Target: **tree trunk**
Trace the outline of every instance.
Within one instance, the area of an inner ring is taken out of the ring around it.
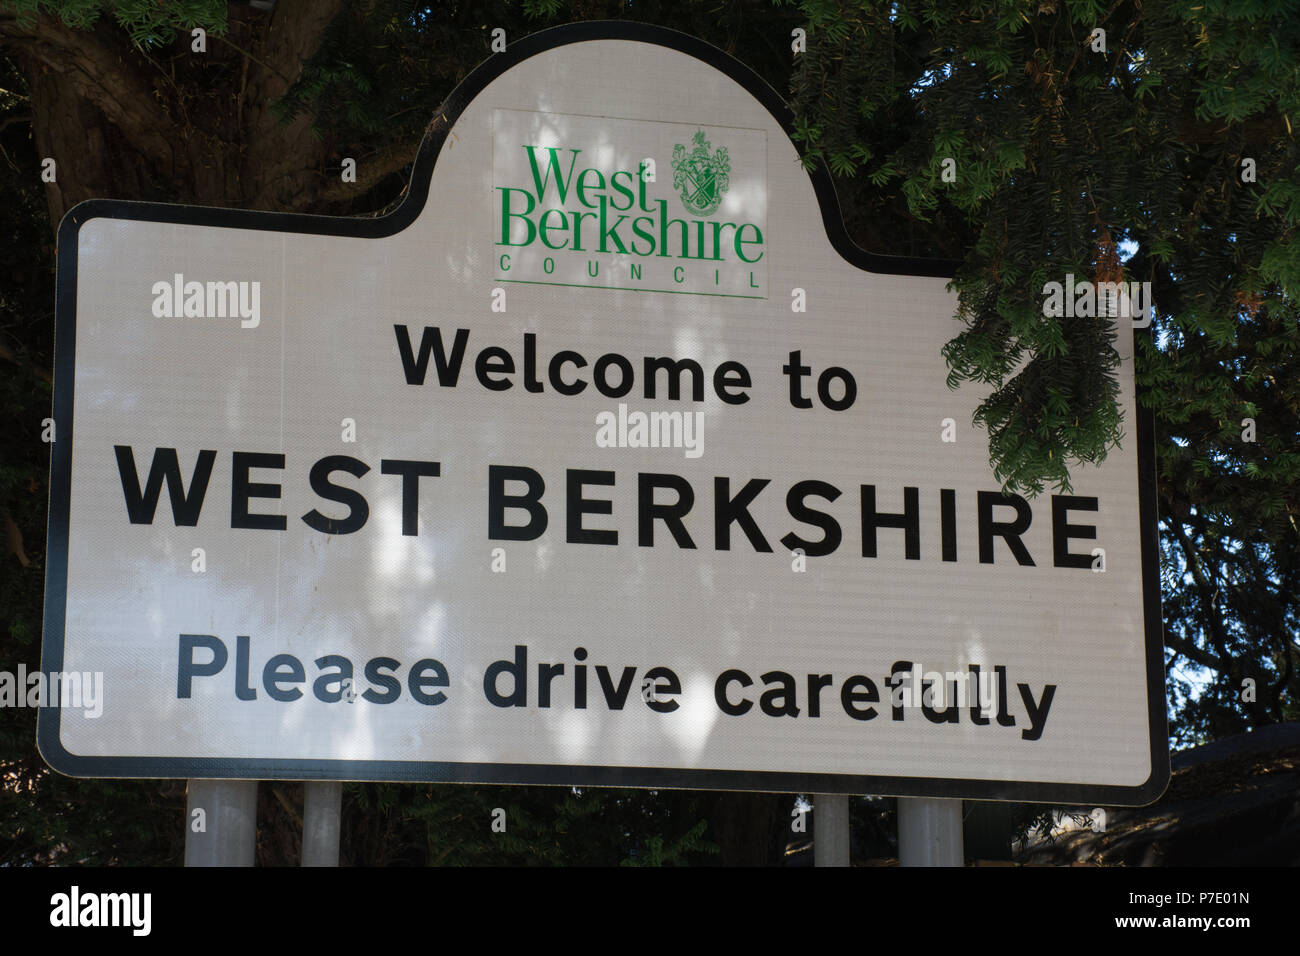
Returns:
[[[76,30],[44,12],[26,24],[13,17],[0,17],[0,43],[20,57],[30,81],[34,140],[40,157],[55,160],[55,181],[45,184],[51,220],[55,227],[71,207],[89,198],[144,200],[281,211],[311,211],[329,184],[325,172],[328,146],[312,134],[310,115],[281,123],[274,111],[274,101],[285,94],[320,44],[325,31],[341,7],[341,0],[280,0],[270,15],[248,7],[230,7],[229,29],[224,38],[208,35],[206,52],[192,52],[190,36],[181,36],[167,48],[147,52],[132,44],[124,33],[105,17],[91,30]]]
[[[765,793],[727,792],[719,794],[709,815],[714,838],[719,846],[718,862],[724,866],[777,866],[781,861],[788,828],[789,811],[793,806],[793,798],[787,795]]]

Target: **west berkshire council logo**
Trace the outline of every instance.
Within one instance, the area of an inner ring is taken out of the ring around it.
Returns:
[[[730,162],[727,148],[721,147],[710,156],[710,143],[701,129],[692,137],[693,149],[689,154],[683,145],[675,144],[672,162],[674,173],[673,185],[688,212],[699,217],[707,216],[716,211],[729,187]]]

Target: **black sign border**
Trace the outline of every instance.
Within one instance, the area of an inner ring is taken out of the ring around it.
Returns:
[[[72,776],[126,778],[203,778],[439,782],[834,793],[1125,806],[1149,805],[1165,791],[1169,779],[1152,414],[1138,402],[1136,417],[1151,776],[1134,787],[974,779],[673,768],[392,761],[86,756],[69,753],[60,742],[60,708],[42,707],[38,716],[37,744],[42,757],[56,771]],[[793,114],[779,95],[750,68],[703,40],[667,28],[623,21],[592,21],[550,28],[522,39],[484,61],[451,93],[421,144],[404,201],[388,215],[372,218],[346,218],[111,200],[83,201],[66,214],[58,229],[54,387],[55,441],[52,446],[42,671],[62,671],[64,652],[71,471],[78,240],[81,227],[96,217],[322,235],[375,238],[391,236],[414,222],[426,205],[434,166],[449,131],[474,98],[503,73],[534,55],[574,43],[596,40],[626,40],[662,46],[695,58],[728,76],[755,97],[790,135]],[[846,232],[830,172],[820,163],[809,173],[832,248],[854,267],[875,273],[952,278],[959,263],[954,261],[878,255],[859,248]]]

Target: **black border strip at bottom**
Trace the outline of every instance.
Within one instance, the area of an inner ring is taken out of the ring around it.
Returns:
[[[622,767],[507,763],[493,764],[406,761],[119,757],[89,757],[70,754],[58,743],[42,739],[42,753],[58,752],[60,768],[77,776],[112,777],[378,781],[755,791],[783,793],[837,793],[1018,802],[1074,803],[1113,806],[1145,805],[1155,800],[1166,787],[1168,778],[1157,773],[1137,787],[988,780],[959,778],[945,779],[817,773],[687,769],[667,767]],[[47,722],[41,729],[54,729]]]

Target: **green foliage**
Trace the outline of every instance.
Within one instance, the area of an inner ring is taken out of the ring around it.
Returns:
[[[7,9],[26,19],[34,18],[40,11],[57,16],[70,28],[87,30],[93,28],[103,16],[111,16],[118,26],[126,32],[134,43],[146,48],[160,47],[173,42],[179,33],[188,35],[193,28],[200,27],[210,34],[223,35],[227,28],[227,4],[218,0],[169,0],[161,3],[156,0],[2,0],[0,9]]]
[[[1169,648],[1169,688],[1175,740],[1190,744],[1238,733],[1258,724],[1293,719],[1300,693],[1295,637],[1300,631],[1300,554],[1297,549],[1297,485],[1300,473],[1300,309],[1276,288],[1244,301],[1204,329],[1173,329],[1165,332],[1163,348],[1147,340],[1142,346],[1152,354],[1140,379],[1156,413],[1166,642]],[[1186,670],[1210,681],[1199,694]],[[1254,701],[1243,696],[1245,680],[1254,681]]]
[[[563,0],[524,0],[523,8],[525,16],[534,19],[544,19],[556,16],[561,10],[563,6]]]
[[[645,840],[643,848],[638,848],[621,863],[625,866],[655,867],[688,865],[694,856],[716,852],[716,846],[703,838],[708,826],[708,821],[701,820],[669,845],[665,845],[665,838],[659,835],[654,835]]]
[[[1192,326],[1224,316],[1235,292],[1269,283],[1292,291],[1300,272],[1297,155],[1292,125],[1298,115],[1300,26],[1290,3],[1261,0],[1241,4],[955,3],[950,0],[809,0],[798,5],[810,31],[808,53],[800,58],[792,86],[797,121],[795,140],[845,181],[864,169],[872,186],[895,190],[913,217],[947,228],[959,221],[975,231],[955,281],[964,328],[945,349],[953,387],[966,383],[992,386],[975,419],[989,431],[990,461],[1008,490],[1037,495],[1047,484],[1068,490],[1072,466],[1100,461],[1125,435],[1114,374],[1118,363],[1109,322],[1044,317],[1042,283],[1072,273],[1081,278],[1120,280],[1093,265],[1117,242],[1132,241],[1143,251],[1126,266],[1122,279],[1154,281],[1160,311],[1171,326]],[[1221,242],[1210,251],[1197,231],[1208,213],[1216,216]],[[1238,160],[1247,154],[1258,161],[1259,186],[1239,182]],[[1092,52],[1088,40],[1095,25],[1108,31],[1107,52]],[[945,157],[956,162],[957,181],[944,184],[938,172]],[[1175,311],[1170,291],[1178,283],[1177,302],[1197,305]],[[1224,278],[1245,272],[1253,275],[1234,286]]]
[[[588,865],[675,866],[708,863],[719,849],[708,837],[709,821],[698,817],[704,806],[700,796],[689,792],[663,793],[635,790],[616,791],[562,787],[474,787],[447,785],[401,786],[389,784],[360,784],[347,787],[345,819],[353,821],[353,831],[344,835],[344,855],[358,862],[416,865],[459,865],[557,866]],[[377,818],[387,822],[376,838],[366,825]]]

